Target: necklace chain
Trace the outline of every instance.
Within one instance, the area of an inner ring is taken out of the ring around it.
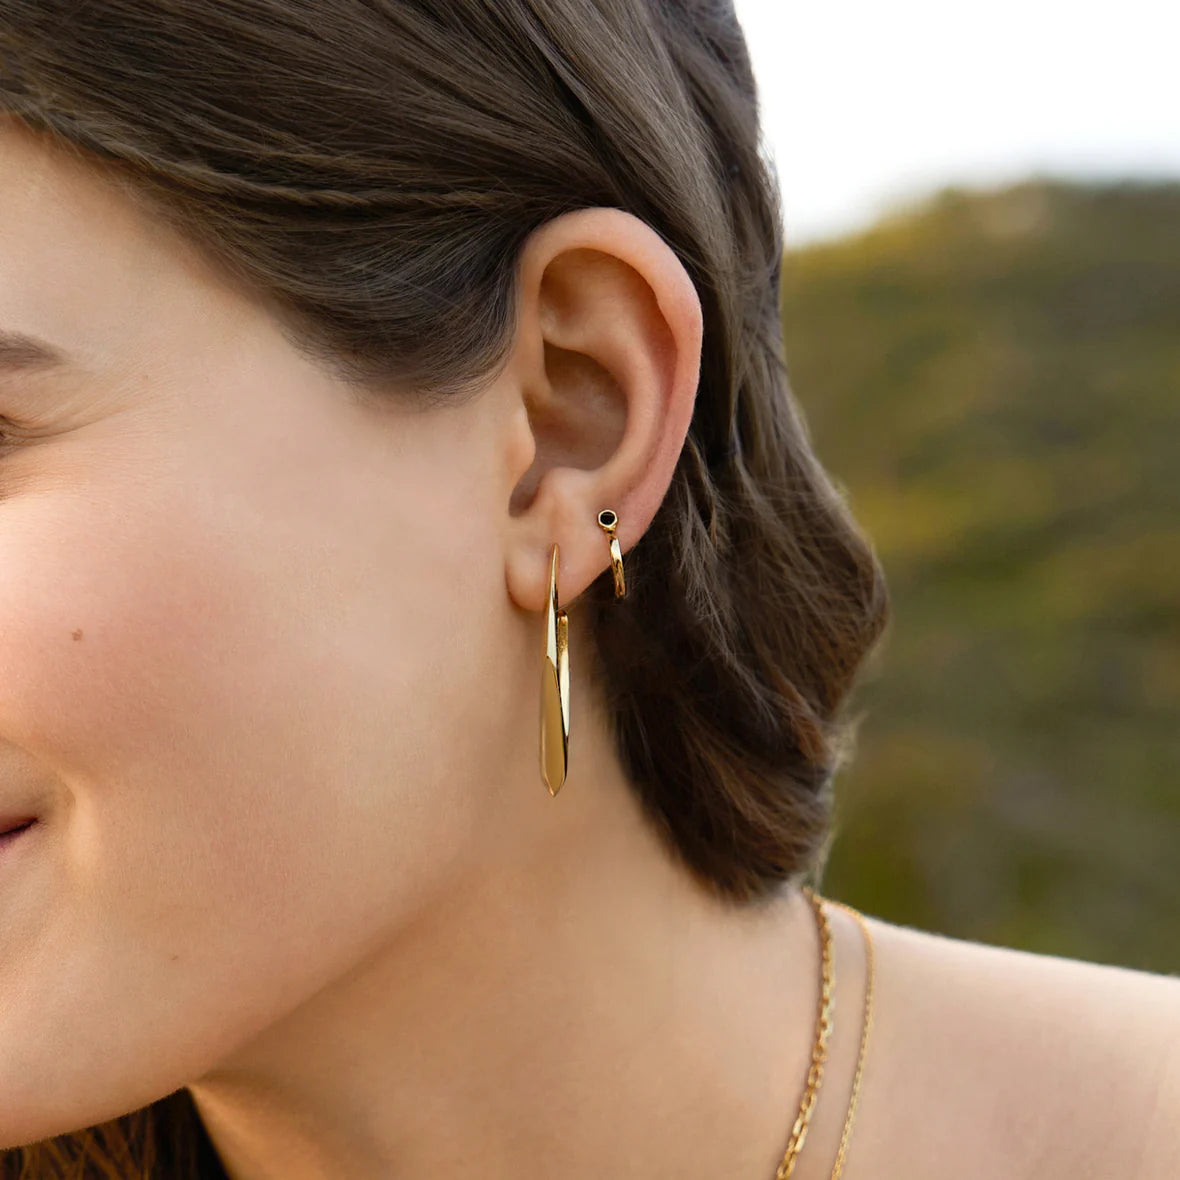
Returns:
[[[833,981],[831,929],[823,903],[838,906],[856,919],[861,928],[866,947],[867,977],[862,1032],[856,1069],[841,1139],[830,1180],[839,1180],[843,1167],[856,1108],[871,1024],[875,973],[875,957],[871,934],[860,912],[845,903],[822,897],[805,885],[802,891],[813,908],[819,930],[821,947],[821,986],[815,1038],[805,1091],[784,1156],[776,1172],[775,1180],[789,1180],[803,1146],[819,1090],[828,1053],[828,1040],[832,1030],[831,1014]]]

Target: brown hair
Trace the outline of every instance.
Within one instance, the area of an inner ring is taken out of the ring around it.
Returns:
[[[576,207],[620,206],[648,222],[674,248],[700,294],[705,324],[700,385],[692,424],[669,491],[650,527],[627,556],[628,597],[615,603],[609,569],[581,596],[598,648],[593,657],[623,761],[648,816],[686,868],[725,901],[753,904],[821,870],[833,830],[832,778],[850,754],[856,720],[840,714],[857,672],[888,622],[888,593],[876,555],[816,457],[786,376],[779,305],[782,223],[777,177],[760,153],[758,101],[744,37],[729,0],[71,0],[0,0],[0,108],[98,168],[267,301],[291,343],[366,395],[415,397],[426,403],[477,395],[509,353],[514,325],[516,258],[525,238],[545,221]],[[222,1175],[185,1090],[105,1126],[0,1154],[0,1176],[167,1176],[173,1180]]]

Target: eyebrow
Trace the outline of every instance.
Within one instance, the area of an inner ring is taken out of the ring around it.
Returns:
[[[69,359],[63,351],[48,343],[33,336],[0,328],[0,371],[25,372],[37,372],[68,367]]]

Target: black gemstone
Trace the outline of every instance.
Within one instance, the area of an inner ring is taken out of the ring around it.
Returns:
[[[616,522],[616,517],[614,512],[610,510],[605,510],[599,513],[599,520],[600,524],[606,527],[613,526]]]

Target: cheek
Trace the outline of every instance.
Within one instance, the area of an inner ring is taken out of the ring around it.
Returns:
[[[239,706],[235,681],[263,637],[248,597],[249,564],[239,559],[234,536],[208,537],[182,505],[144,504],[105,497],[101,509],[75,496],[61,495],[14,506],[0,517],[0,652],[6,672],[0,685],[0,739],[26,747],[66,781],[110,781],[148,763],[165,772],[187,756],[189,741],[222,728],[217,719]]]
[[[195,508],[191,492],[173,497],[130,488],[101,502],[65,493],[11,500],[0,513],[0,750],[20,748],[41,778],[0,783],[4,798],[55,791],[44,829],[11,881],[0,871],[0,949],[0,1143],[22,1141],[120,1114],[180,1086],[345,967],[406,909],[439,849],[462,849],[469,820],[454,800],[475,759],[460,740],[439,759],[435,718],[462,712],[466,632],[446,626],[446,572],[436,586],[397,579],[396,553],[424,553],[423,568],[457,550],[469,575],[473,552],[451,537],[383,524],[379,535],[401,539],[383,554],[340,522],[265,509],[252,516],[227,497],[225,509]],[[355,556],[332,548],[346,536]]]

